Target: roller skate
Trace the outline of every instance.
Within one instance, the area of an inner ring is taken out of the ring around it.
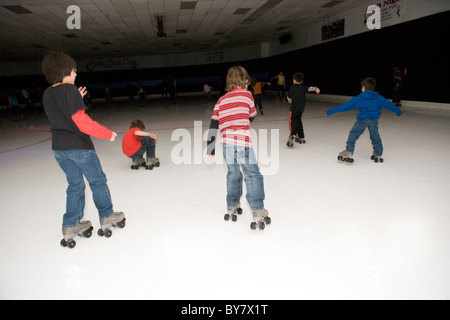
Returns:
[[[265,208],[261,210],[254,212],[252,212],[254,222],[251,222],[250,227],[252,230],[256,230],[258,227],[260,230],[264,230],[266,225],[272,224],[271,223],[271,219],[268,215],[268,212]]]
[[[145,159],[141,158],[135,158],[131,160],[133,161],[132,162],[131,169],[136,170],[140,169],[138,168],[146,166]]]
[[[376,163],[383,163],[384,161],[384,160],[381,156],[377,156],[374,151],[371,156],[371,160],[372,160]]]
[[[115,212],[111,217],[105,218],[100,219],[101,229],[98,230],[98,236],[109,238],[112,234],[111,227],[113,227],[124,228],[126,219],[123,212]]]
[[[353,157],[352,159],[353,153],[354,152],[350,152],[345,150],[340,153],[339,154],[337,158],[340,161],[351,163],[355,162],[354,161]]]
[[[231,219],[234,222],[238,221],[237,220],[237,215],[241,215],[242,214],[242,210],[241,205],[239,202],[235,207],[228,207],[227,210],[227,214],[225,214],[224,219],[225,221],[229,221],[231,217]]]
[[[81,221],[77,226],[73,227],[63,227],[62,231],[64,238],[60,241],[61,246],[65,247],[74,248],[76,245],[76,241],[73,239],[77,236],[88,238],[90,238],[91,237],[93,228],[90,221]]]
[[[287,147],[289,148],[293,148],[295,139],[295,135],[293,135],[291,134],[288,139],[287,143]]]
[[[160,165],[159,159],[157,158],[147,158],[147,162],[145,166],[146,169],[153,170],[154,167],[159,167]]]
[[[306,142],[305,138],[304,137],[302,138],[301,139],[297,133],[294,138],[295,138],[295,142],[299,143],[300,144],[305,144]]]

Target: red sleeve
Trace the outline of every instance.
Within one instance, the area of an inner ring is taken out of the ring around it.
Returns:
[[[80,110],[72,116],[72,119],[75,123],[80,131],[86,134],[96,138],[109,140],[112,136],[112,131],[101,125],[95,121],[90,118],[86,113],[85,115],[85,110]]]

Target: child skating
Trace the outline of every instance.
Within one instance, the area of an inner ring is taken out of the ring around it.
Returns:
[[[217,101],[212,115],[208,139],[208,146],[207,151],[208,155],[214,155],[217,132],[221,137],[222,147],[228,170],[227,179],[227,212],[225,220],[237,221],[237,215],[242,213],[240,201],[243,191],[243,176],[241,169],[244,173],[247,190],[246,197],[252,211],[253,221],[250,229],[264,229],[266,224],[270,224],[271,220],[266,209],[264,209],[264,202],[265,196],[263,178],[260,172],[251,140],[250,124],[257,115],[252,95],[247,89],[250,79],[246,70],[240,66],[230,67],[227,74],[226,85],[227,93]]]
[[[295,73],[293,76],[293,84],[290,88],[288,95],[288,102],[291,103],[290,112],[289,123],[290,131],[290,135],[288,139],[287,145],[290,149],[294,146],[294,142],[301,144],[305,143],[305,136],[303,127],[302,118],[306,102],[306,93],[311,92],[315,92],[319,94],[321,90],[317,87],[308,87],[303,84],[304,75],[301,73]]]
[[[50,122],[52,137],[52,148],[56,160],[66,176],[68,184],[66,203],[66,212],[63,216],[62,232],[64,237],[61,242],[62,246],[72,248],[77,244],[74,239],[77,235],[89,238],[93,229],[91,221],[81,221],[84,215],[85,197],[85,187],[84,176],[87,180],[91,188],[94,202],[98,211],[101,228],[99,231],[111,235],[110,226],[117,226],[121,228],[125,226],[124,212],[114,212],[106,177],[103,171],[90,136],[111,141],[115,140],[117,134],[94,121],[85,113],[86,107],[83,100],[87,88],[82,87],[78,88],[74,85],[76,76],[76,63],[70,56],[60,53],[54,53],[46,56],[42,63],[42,70],[47,80],[51,86],[46,90],[43,96],[43,108]]]
[[[156,135],[151,133],[145,132],[145,124],[140,120],[136,120],[131,123],[130,129],[124,136],[122,140],[122,150],[125,155],[132,159],[131,169],[137,169],[141,166],[151,170],[155,167],[159,167],[160,165],[159,159],[155,157],[155,149],[157,141]],[[144,159],[144,154],[146,154],[146,159]]]
[[[362,80],[361,83],[361,89],[362,93],[345,103],[337,107],[327,110],[327,115],[331,115],[339,112],[343,112],[358,109],[359,113],[357,116],[357,120],[350,132],[346,145],[346,149],[338,154],[338,160],[353,163],[353,155],[355,148],[356,140],[362,135],[366,128],[368,128],[373,147],[373,152],[370,158],[376,162],[383,162],[383,144],[378,129],[378,120],[381,115],[381,109],[383,108],[396,113],[398,116],[402,115],[402,111],[392,103],[374,91],[376,87],[376,80],[370,77]]]

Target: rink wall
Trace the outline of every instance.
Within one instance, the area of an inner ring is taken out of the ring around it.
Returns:
[[[444,103],[439,103],[422,101],[402,100],[402,108],[409,108],[440,110],[446,110],[450,111],[450,104]],[[337,95],[323,94],[318,95],[312,94],[314,95],[307,95],[307,99],[310,101],[325,102],[331,103],[342,104],[348,101],[354,97],[352,96]]]

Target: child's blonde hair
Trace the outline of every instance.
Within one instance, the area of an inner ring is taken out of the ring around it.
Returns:
[[[231,91],[239,87],[245,89],[246,89],[250,82],[250,77],[246,70],[241,66],[234,66],[229,68],[226,80],[226,89],[227,91]]]
[[[143,122],[144,121],[138,120],[134,120],[131,124],[130,129],[133,128],[138,128],[143,131],[145,130],[145,126]]]

